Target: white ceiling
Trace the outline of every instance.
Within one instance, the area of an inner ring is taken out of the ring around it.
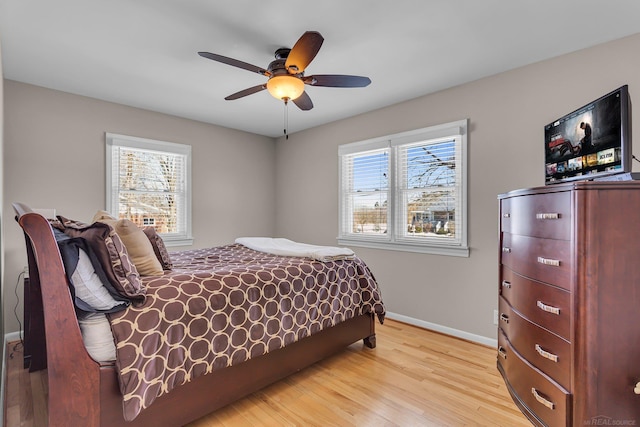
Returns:
[[[319,31],[325,38],[323,46],[304,74],[351,74],[371,77],[371,86],[346,89],[306,86],[315,108],[305,112],[289,105],[289,133],[370,111],[524,65],[640,32],[640,0],[324,0],[309,2],[240,0],[232,1],[198,0],[0,0],[0,37],[4,78],[274,137],[283,135],[284,106],[265,91],[229,102],[223,97],[266,81],[266,77],[199,57],[197,51],[213,52],[266,68],[278,47],[291,47],[306,30]]]

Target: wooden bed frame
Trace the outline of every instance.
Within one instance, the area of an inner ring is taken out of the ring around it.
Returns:
[[[89,356],[83,343],[59,250],[51,227],[45,218],[19,203],[13,203],[17,219],[25,233],[29,270],[28,300],[24,306],[29,308],[25,324],[25,357],[31,371],[48,369],[48,423],[49,427],[88,426],[181,426],[254,392],[335,353],[361,339],[368,348],[375,348],[375,315],[367,314],[349,320],[286,347],[232,367],[219,370],[197,378],[160,397],[132,422],[125,422],[122,413],[122,400],[114,364],[98,363]]]

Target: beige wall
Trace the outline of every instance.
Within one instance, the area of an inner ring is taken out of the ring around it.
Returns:
[[[4,125],[4,85],[2,61],[1,39],[0,41],[0,206],[2,206],[3,197],[4,193],[1,189],[3,189],[3,147]],[[3,314],[6,310],[4,308],[4,259],[3,242],[4,234],[3,230],[4,216],[0,208],[0,310]],[[5,394],[4,390],[5,378],[5,353],[6,349],[3,344],[0,354],[1,359],[0,363],[1,369],[0,382],[0,403],[3,405],[0,408],[0,419],[4,419],[4,404]],[[4,323],[4,315],[0,315],[0,332],[2,335],[0,342],[4,343],[5,330]]]
[[[497,194],[513,189],[543,184],[543,125],[624,84],[629,84],[632,99],[640,99],[640,35],[634,36],[542,62],[345,120],[291,135],[289,140],[268,138],[5,80],[5,176],[3,217],[13,217],[9,202],[17,200],[38,207],[54,207],[68,216],[87,219],[104,204],[104,131],[190,144],[194,152],[194,233],[197,247],[228,243],[241,234],[277,235],[311,243],[335,245],[337,233],[337,147],[341,144],[465,118],[470,118],[469,155],[469,259],[358,248],[353,248],[369,264],[380,283],[389,312],[483,337],[494,338],[493,311],[497,306]],[[7,223],[5,227],[6,282],[12,286],[24,263],[24,243],[17,226]],[[19,329],[12,313],[13,293],[9,292],[3,303],[7,333]],[[639,107],[632,113],[636,133],[640,132]],[[24,179],[25,170],[32,170],[32,178]]]
[[[97,210],[105,208],[105,132],[110,132],[192,145],[193,221],[194,247],[205,247],[230,243],[240,235],[272,235],[275,228],[275,141],[270,138],[43,88],[5,80],[5,144],[4,167],[5,179],[3,213],[5,218],[14,218],[10,202],[19,201],[36,208],[56,208],[59,214],[89,222]],[[18,325],[13,313],[15,302],[13,287],[19,274],[26,262],[25,243],[17,224],[13,220],[5,224],[5,279],[7,291],[3,303],[6,332],[17,331]],[[17,313],[22,313],[21,303]]]
[[[338,177],[337,146],[342,144],[466,118],[470,119],[469,150],[469,243],[471,254],[469,259],[359,248],[353,248],[369,265],[379,281],[388,310],[411,318],[495,340],[497,330],[493,324],[493,310],[497,308],[498,252],[497,225],[497,195],[515,188],[544,185],[543,125],[624,84],[628,84],[632,98],[639,106],[632,112],[636,135],[640,133],[640,35],[634,36],[497,75],[369,113],[292,135],[289,140],[279,139],[277,146],[277,234],[298,240],[335,245],[338,228]]]

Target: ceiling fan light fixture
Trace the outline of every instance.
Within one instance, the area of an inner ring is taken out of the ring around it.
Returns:
[[[328,74],[308,76],[304,75],[305,70],[317,54],[324,40],[320,33],[316,31],[306,31],[298,40],[292,48],[278,48],[275,53],[275,58],[266,69],[239,60],[208,52],[198,52],[199,56],[221,63],[262,75],[268,78],[267,82],[234,93],[224,98],[226,100],[234,100],[266,90],[275,98],[284,101],[285,108],[291,100],[301,111],[307,111],[313,109],[313,102],[304,88],[306,84],[318,87],[351,88],[368,86],[372,81],[367,77],[348,75]]]
[[[282,100],[286,99],[289,100],[296,100],[304,91],[304,82],[300,79],[296,77],[288,75],[277,75],[271,77],[266,84],[268,92],[277,99]]]

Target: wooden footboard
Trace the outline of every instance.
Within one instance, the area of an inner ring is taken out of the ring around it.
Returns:
[[[122,416],[122,398],[119,392],[116,375],[113,369],[102,369],[101,374],[101,426],[181,426],[250,394],[340,351],[351,344],[374,334],[374,315],[363,315],[349,320],[283,348],[232,367],[218,370],[189,382],[158,398],[150,407],[146,409],[132,422],[125,422]]]
[[[45,343],[38,337],[29,337],[31,344],[44,350],[46,341],[46,360],[49,389],[48,414],[48,426],[181,426],[245,396],[333,354],[362,338],[366,347],[375,348],[375,326],[373,314],[367,314],[349,320],[283,348],[232,367],[216,371],[187,383],[160,397],[132,422],[125,422],[122,415],[122,399],[114,366],[96,363],[88,354],[83,343],[59,250],[51,227],[46,219],[23,205],[17,203],[13,205],[26,236],[31,288],[42,293],[31,298],[41,297]]]

